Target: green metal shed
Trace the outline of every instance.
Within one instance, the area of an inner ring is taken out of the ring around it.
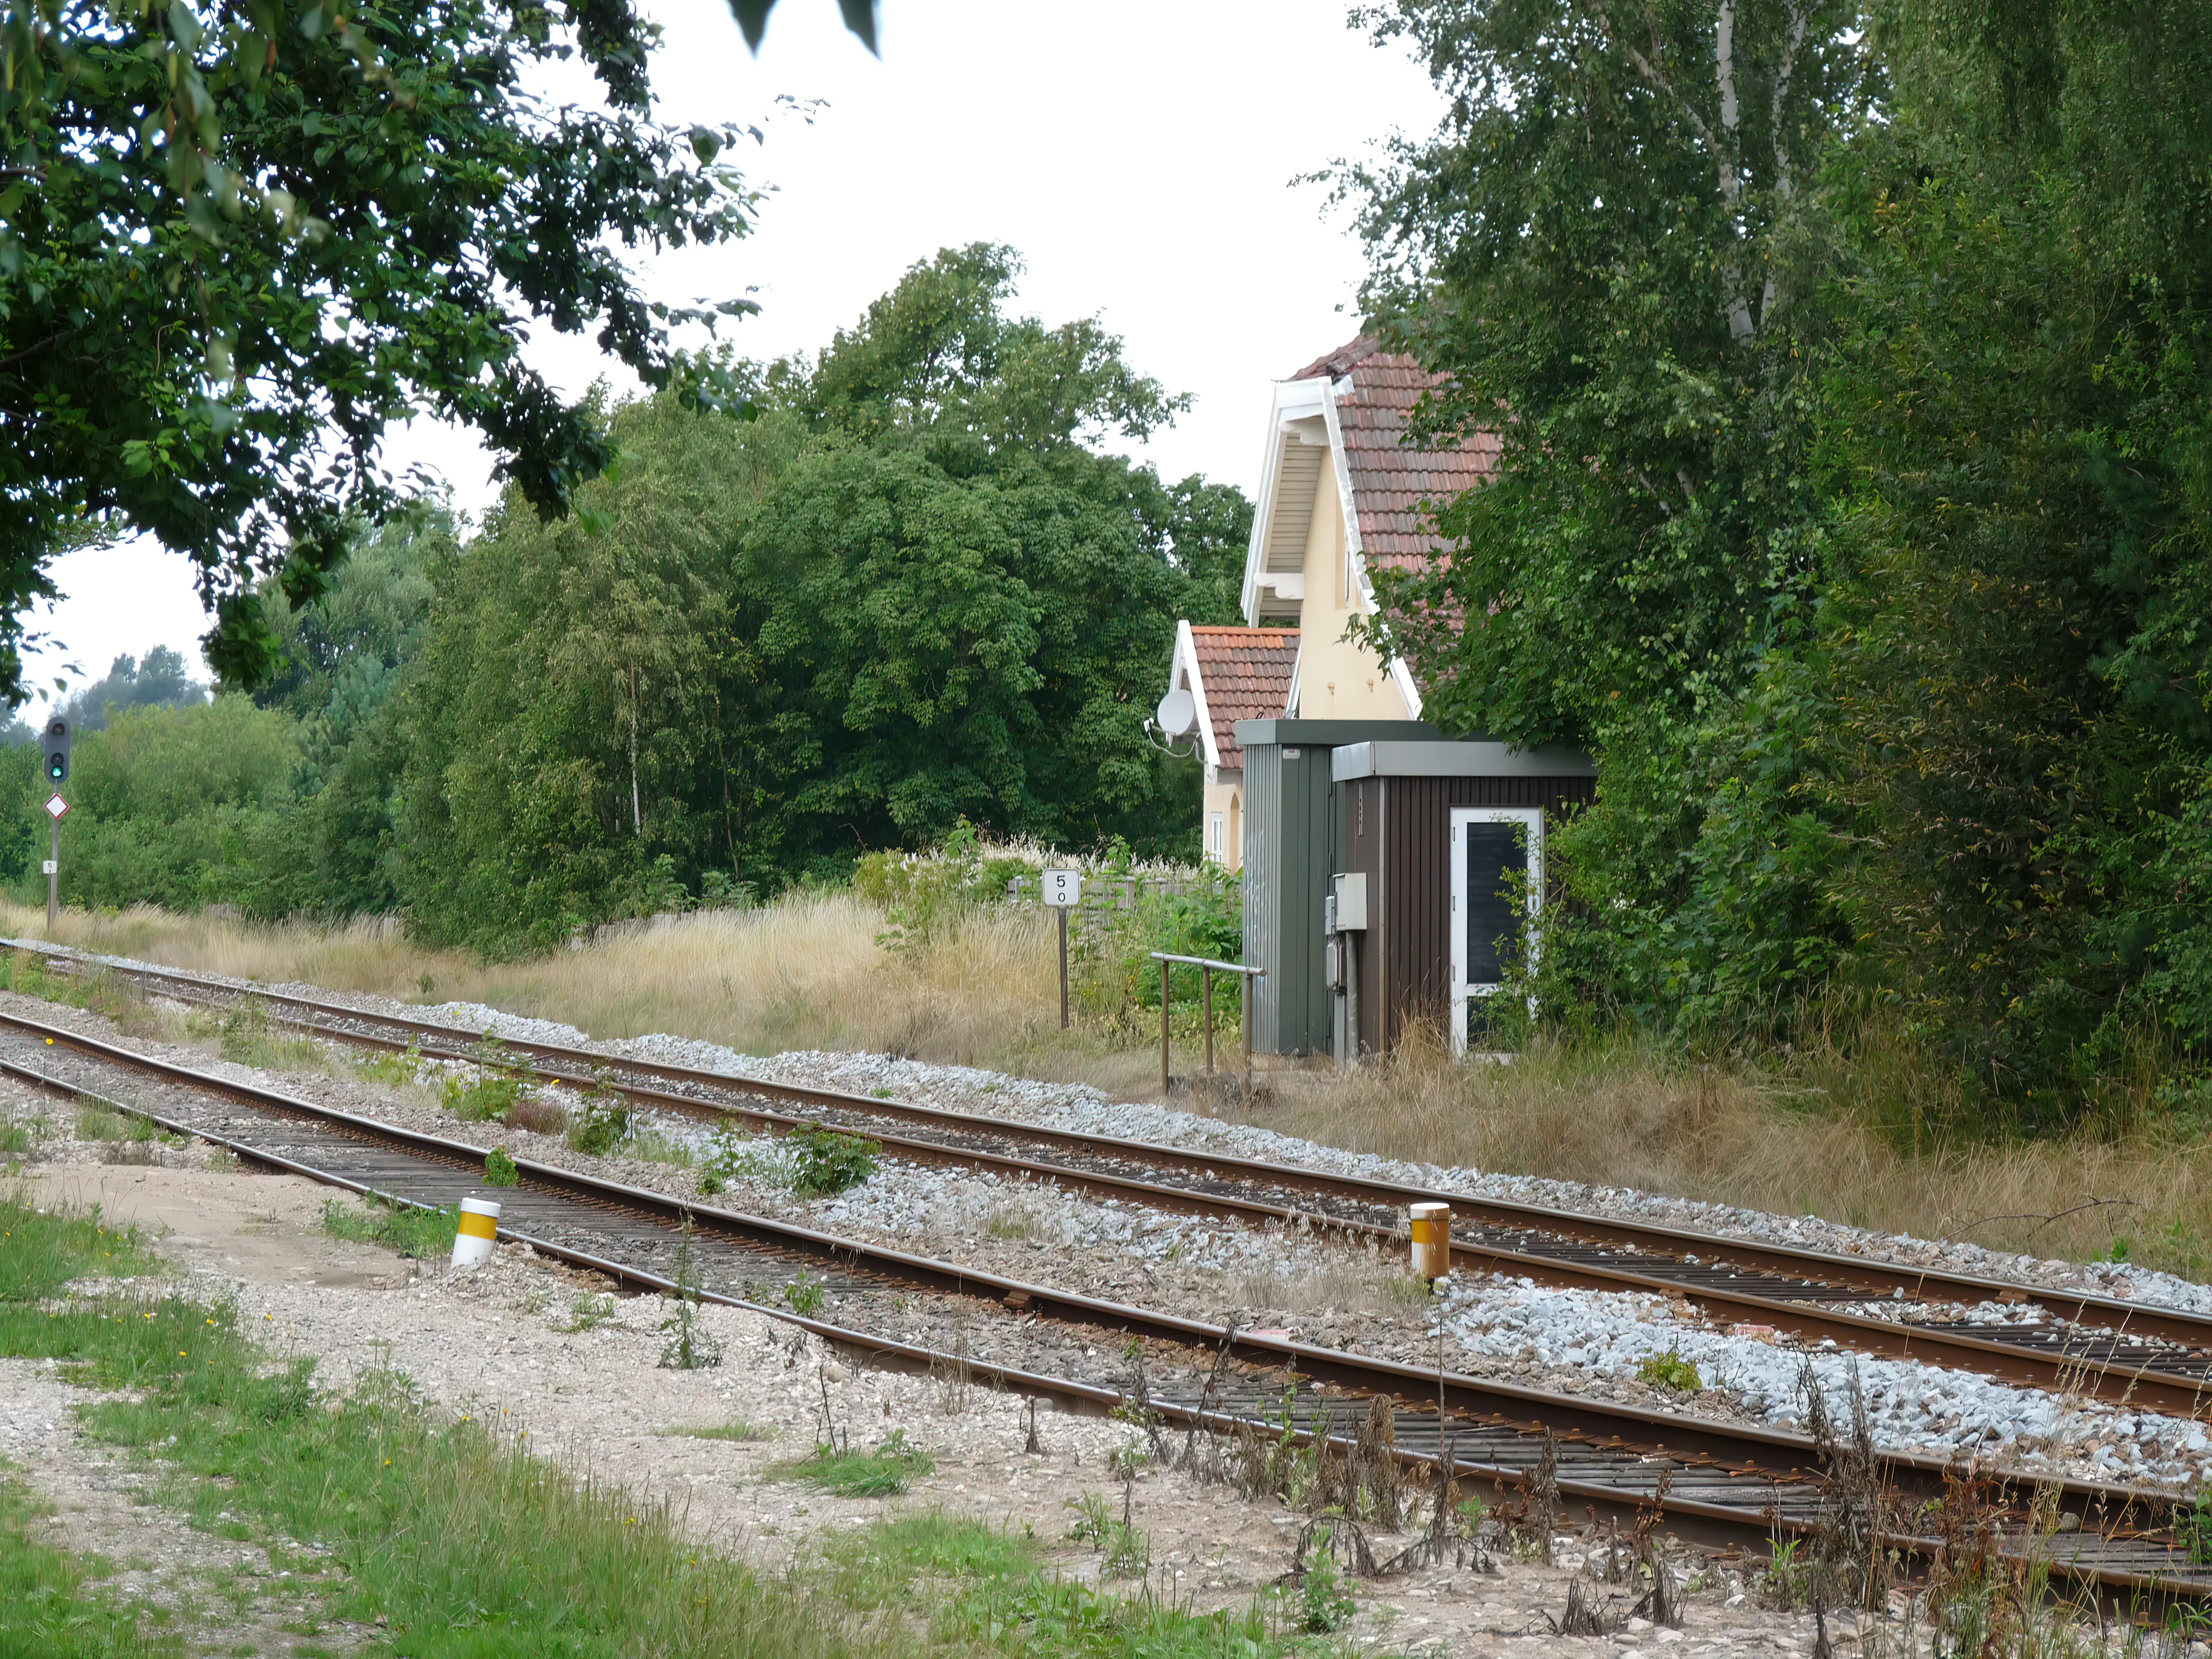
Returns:
[[[1323,903],[1333,871],[1343,868],[1331,786],[1331,756],[1339,746],[1380,740],[1443,741],[1445,735],[1424,722],[1277,719],[1237,721],[1234,731],[1244,753],[1243,960],[1266,971],[1256,982],[1252,1035],[1255,1052],[1291,1055],[1332,1053],[1333,1003],[1324,969]]]

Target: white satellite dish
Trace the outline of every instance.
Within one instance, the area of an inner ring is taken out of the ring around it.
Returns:
[[[1159,728],[1170,738],[1182,737],[1194,728],[1197,714],[1195,702],[1190,691],[1183,688],[1176,688],[1168,692],[1158,706],[1157,719]]]

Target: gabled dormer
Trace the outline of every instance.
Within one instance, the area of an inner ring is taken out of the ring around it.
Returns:
[[[1379,568],[1427,562],[1445,550],[1419,509],[1423,502],[1443,504],[1494,477],[1498,447],[1494,433],[1477,432],[1455,449],[1435,453],[1403,445],[1409,412],[1432,380],[1411,356],[1382,351],[1372,336],[1363,335],[1273,386],[1257,509],[1243,586],[1243,610],[1249,625],[1296,622],[1301,640],[1289,711],[1304,719],[1419,719],[1422,693],[1403,661],[1383,662],[1344,638],[1349,623],[1376,611],[1372,573]]]

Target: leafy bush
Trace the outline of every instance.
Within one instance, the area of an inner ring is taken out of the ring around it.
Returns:
[[[514,1187],[519,1185],[519,1170],[513,1158],[504,1147],[495,1147],[485,1158],[483,1183],[489,1187]]]
[[[1331,1553],[1322,1547],[1301,1577],[1295,1621],[1298,1628],[1310,1633],[1328,1634],[1342,1628],[1357,1613],[1357,1603],[1346,1591]]]
[[[478,1070],[473,1079],[453,1073],[447,1078],[441,1090],[442,1103],[463,1121],[507,1123],[518,1106],[538,1097],[538,1084],[528,1059],[517,1060],[488,1031],[473,1053]]]
[[[930,940],[968,909],[1003,899],[1009,880],[1037,875],[1043,866],[1038,849],[993,851],[975,827],[963,817],[938,848],[920,852],[879,851],[861,856],[853,877],[854,890],[862,897],[883,907],[892,927],[884,940],[892,945]]]
[[[589,1156],[605,1156],[629,1137],[634,1126],[632,1114],[624,1098],[615,1092],[603,1075],[568,1117],[567,1132],[568,1143],[574,1150]]]
[[[834,1196],[866,1182],[876,1171],[882,1146],[873,1140],[816,1124],[789,1133],[780,1145],[786,1161],[786,1180],[793,1195],[804,1199]]]
[[[1242,961],[1243,906],[1241,879],[1236,873],[1207,865],[1175,876],[1179,891],[1162,884],[1142,886],[1131,909],[1114,912],[1088,927],[1076,952],[1077,991],[1085,1012],[1118,1027],[1130,1027],[1160,1006],[1160,964],[1149,955],[1153,951],[1234,963]],[[1179,964],[1170,969],[1170,994],[1175,1006],[1196,1021],[1203,988],[1200,969]],[[1216,978],[1214,1000],[1216,1024],[1236,1030],[1240,1016],[1239,989],[1232,979]]]

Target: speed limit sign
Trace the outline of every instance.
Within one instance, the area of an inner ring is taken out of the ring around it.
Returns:
[[[1082,883],[1080,870],[1047,870],[1042,872],[1041,885],[1043,904],[1057,912],[1059,926],[1059,954],[1060,991],[1060,1020],[1062,1030],[1070,1024],[1068,957],[1069,915],[1079,902]]]

